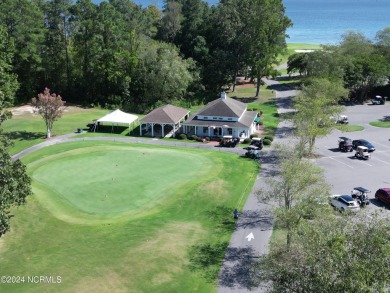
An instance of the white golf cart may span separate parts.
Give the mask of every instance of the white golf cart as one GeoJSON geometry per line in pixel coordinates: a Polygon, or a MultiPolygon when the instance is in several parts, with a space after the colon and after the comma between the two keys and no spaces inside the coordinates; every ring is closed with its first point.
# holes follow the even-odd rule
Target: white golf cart
{"type": "Polygon", "coordinates": [[[371,155],[371,153],[369,153],[368,148],[364,146],[357,146],[356,152],[355,155],[356,158],[367,160],[370,159],[371,155]]]}

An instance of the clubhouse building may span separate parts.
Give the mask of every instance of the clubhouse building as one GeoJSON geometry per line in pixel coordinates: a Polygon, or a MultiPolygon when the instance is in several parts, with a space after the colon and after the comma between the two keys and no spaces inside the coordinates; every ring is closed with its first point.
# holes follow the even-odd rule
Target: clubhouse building
{"type": "Polygon", "coordinates": [[[195,135],[203,137],[222,137],[226,135],[230,135],[234,137],[246,138],[255,132],[258,112],[256,111],[247,111],[247,107],[246,104],[231,98],[227,97],[226,93],[222,92],[220,98],[208,103],[204,108],[198,111],[183,123],[183,133],[190,135],[196,134],[195,135]]]}
{"type": "Polygon", "coordinates": [[[208,103],[204,108],[199,110],[194,114],[190,116],[188,110],[170,105],[166,105],[162,107],[155,109],[140,120],[140,135],[162,136],[163,138],[167,133],[174,137],[176,133],[184,133],[188,136],[192,135],[196,135],[200,137],[222,137],[228,135],[235,137],[246,138],[256,131],[256,123],[258,120],[257,111],[247,111],[246,104],[231,98],[227,97],[226,93],[222,92],[220,98],[208,103]]]}

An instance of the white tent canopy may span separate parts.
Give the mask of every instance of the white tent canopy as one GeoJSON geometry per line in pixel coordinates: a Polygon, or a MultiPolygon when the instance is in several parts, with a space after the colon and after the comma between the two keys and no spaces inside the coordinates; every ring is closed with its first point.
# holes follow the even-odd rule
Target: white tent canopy
{"type": "Polygon", "coordinates": [[[110,123],[111,125],[126,124],[129,126],[129,132],[130,130],[130,125],[135,122],[138,118],[138,116],[131,114],[126,113],[118,109],[114,111],[97,120],[96,119],[95,125],[99,123],[110,123]]]}

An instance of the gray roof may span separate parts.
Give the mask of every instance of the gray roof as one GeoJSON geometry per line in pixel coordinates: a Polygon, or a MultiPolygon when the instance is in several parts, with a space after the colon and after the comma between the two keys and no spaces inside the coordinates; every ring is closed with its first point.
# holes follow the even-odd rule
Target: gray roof
{"type": "Polygon", "coordinates": [[[242,117],[239,121],[232,121],[210,120],[198,120],[197,118],[197,114],[190,116],[182,125],[201,126],[207,127],[210,126],[223,127],[236,128],[240,128],[244,127],[249,128],[252,124],[257,116],[258,112],[256,111],[246,111],[242,117]]]}
{"type": "Polygon", "coordinates": [[[246,104],[228,97],[225,95],[220,98],[210,102],[202,109],[197,112],[197,115],[208,116],[215,116],[232,117],[239,118],[246,109],[246,104]]]}
{"type": "Polygon", "coordinates": [[[189,110],[179,107],[168,104],[155,109],[151,112],[149,113],[141,119],[140,120],[141,123],[161,123],[170,124],[177,123],[186,115],[190,112],[189,110]]]}

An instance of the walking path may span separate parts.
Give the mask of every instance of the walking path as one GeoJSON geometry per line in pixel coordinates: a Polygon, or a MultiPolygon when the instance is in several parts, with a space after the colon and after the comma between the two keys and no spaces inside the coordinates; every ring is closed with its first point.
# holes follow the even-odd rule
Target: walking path
{"type": "MultiPolygon", "coordinates": [[[[272,148],[264,150],[261,159],[261,169],[243,209],[240,214],[236,227],[229,244],[221,270],[217,292],[219,293],[242,292],[264,292],[264,288],[258,287],[253,283],[253,279],[255,272],[254,267],[257,263],[258,257],[268,252],[268,245],[272,230],[273,225],[270,205],[258,201],[256,194],[257,191],[265,187],[264,178],[276,176],[277,172],[276,159],[275,153],[272,148]],[[254,239],[249,242],[247,236],[253,232],[254,239]]],[[[186,147],[228,152],[243,155],[245,151],[241,148],[221,148],[212,144],[207,144],[189,143],[178,141],[170,141],[155,139],[146,139],[134,137],[77,137],[77,133],[72,133],[64,135],[53,137],[41,143],[28,148],[13,156],[15,160],[39,149],[60,143],[76,141],[89,141],[100,140],[161,145],[186,147]]],[[[291,107],[291,97],[295,96],[296,92],[289,89],[287,86],[281,85],[276,80],[264,80],[274,90],[279,114],[284,113],[289,111],[291,107]]],[[[280,143],[286,138],[291,130],[291,126],[286,122],[283,121],[279,123],[275,135],[274,143],[280,143]]]]}
{"type": "MultiPolygon", "coordinates": [[[[222,267],[219,278],[218,293],[245,292],[265,292],[265,287],[260,287],[253,282],[256,272],[255,266],[257,265],[259,257],[267,253],[273,225],[270,205],[259,201],[256,194],[258,190],[267,188],[264,179],[268,177],[274,177],[277,173],[277,159],[274,150],[271,148],[264,151],[261,160],[261,169],[257,177],[253,187],[238,220],[236,227],[229,244],[222,267]],[[248,236],[253,233],[254,239],[249,241],[248,236]]],[[[279,114],[291,111],[291,97],[295,96],[296,92],[289,89],[287,86],[281,85],[276,80],[264,80],[276,93],[276,100],[279,114]]],[[[287,122],[283,121],[279,123],[275,136],[274,143],[280,143],[288,137],[291,130],[291,125],[287,122]]]]}

